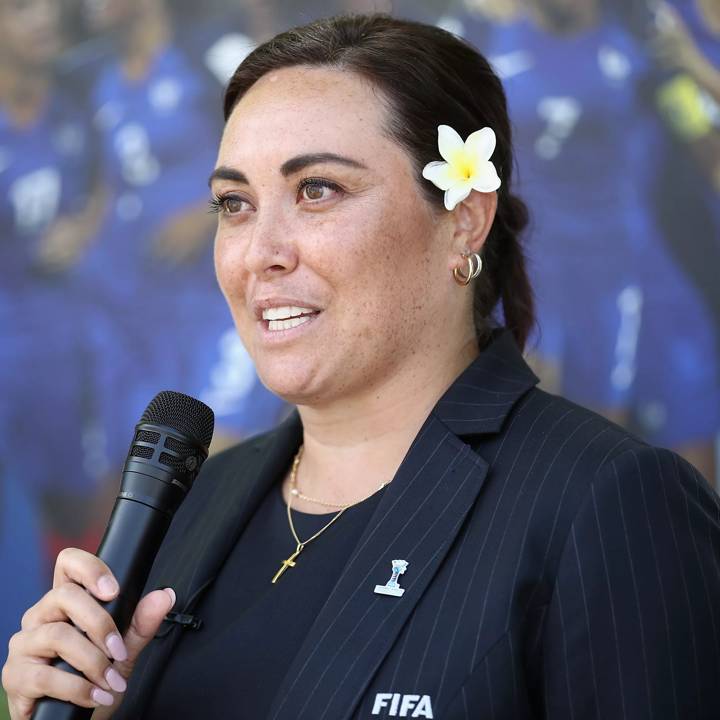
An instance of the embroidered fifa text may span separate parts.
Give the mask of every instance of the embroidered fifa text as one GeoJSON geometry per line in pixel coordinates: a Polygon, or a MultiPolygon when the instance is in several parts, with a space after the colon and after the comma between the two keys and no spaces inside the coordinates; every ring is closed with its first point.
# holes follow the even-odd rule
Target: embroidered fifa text
{"type": "Polygon", "coordinates": [[[372,715],[379,715],[383,709],[388,708],[388,717],[434,718],[433,714],[430,695],[426,695],[390,693],[377,693],[375,697],[372,713],[372,715]]]}

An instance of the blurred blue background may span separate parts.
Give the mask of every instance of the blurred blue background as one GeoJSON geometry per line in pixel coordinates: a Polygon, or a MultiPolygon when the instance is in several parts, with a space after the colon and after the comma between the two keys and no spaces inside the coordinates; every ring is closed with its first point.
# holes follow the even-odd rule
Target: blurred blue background
{"type": "Polygon", "coordinates": [[[95,551],[111,508],[132,429],[150,399],[161,389],[176,389],[200,397],[214,408],[218,420],[213,450],[274,425],[288,409],[260,385],[212,276],[212,243],[215,219],[207,210],[207,184],[222,127],[221,90],[237,64],[259,42],[290,25],[342,11],[383,11],[439,25],[475,44],[490,60],[506,86],[517,150],[519,191],[530,205],[533,220],[525,240],[538,301],[539,327],[528,353],[544,387],[597,410],[652,442],[678,450],[716,484],[719,427],[720,273],[720,4],[715,0],[435,0],[291,2],[287,0],[0,0],[0,588],[0,641],[4,649],[23,612],[49,587],[54,556],[68,544],[95,551]]]}

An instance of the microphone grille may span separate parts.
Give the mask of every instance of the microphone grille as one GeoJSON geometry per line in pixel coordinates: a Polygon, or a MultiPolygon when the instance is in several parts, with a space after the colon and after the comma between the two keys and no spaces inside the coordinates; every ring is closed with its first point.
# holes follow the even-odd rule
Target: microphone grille
{"type": "Polygon", "coordinates": [[[182,434],[193,438],[206,448],[210,445],[214,429],[214,414],[211,408],[193,397],[174,391],[162,391],[156,395],[147,407],[140,421],[142,423],[149,423],[169,426],[182,434]]]}

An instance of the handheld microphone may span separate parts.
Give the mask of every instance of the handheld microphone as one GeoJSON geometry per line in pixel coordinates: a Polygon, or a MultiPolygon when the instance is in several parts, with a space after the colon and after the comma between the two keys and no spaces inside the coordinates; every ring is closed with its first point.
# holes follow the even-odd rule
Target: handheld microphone
{"type": "MultiPolygon", "coordinates": [[[[137,425],[123,471],[121,487],[97,554],[110,568],[120,587],[118,596],[103,605],[112,617],[122,635],[127,630],[157,553],[175,512],[189,491],[207,455],[214,428],[214,412],[203,403],[189,396],[174,391],[162,391],[151,401],[137,425]]],[[[95,709],[78,707],[68,702],[46,697],[39,701],[32,716],[33,720],[87,720],[95,709]]],[[[81,674],[64,661],[59,659],[52,664],[62,670],[81,674]]]]}

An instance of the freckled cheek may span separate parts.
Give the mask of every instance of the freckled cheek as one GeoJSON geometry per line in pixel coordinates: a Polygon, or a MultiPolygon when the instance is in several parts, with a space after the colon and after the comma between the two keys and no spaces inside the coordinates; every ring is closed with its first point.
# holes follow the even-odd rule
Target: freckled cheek
{"type": "Polygon", "coordinates": [[[383,251],[377,253],[377,260],[370,275],[376,289],[374,304],[378,321],[391,341],[403,344],[410,338],[414,338],[431,319],[432,313],[430,294],[436,273],[443,270],[436,267],[437,259],[427,239],[429,229],[408,219],[408,223],[400,231],[386,236],[383,251]]]}
{"type": "Polygon", "coordinates": [[[397,292],[397,288],[409,288],[426,276],[432,260],[433,250],[431,237],[432,229],[411,214],[400,213],[396,215],[383,215],[375,228],[370,230],[368,240],[360,245],[358,251],[358,260],[368,272],[369,275],[378,279],[380,284],[390,293],[397,292]]]}
{"type": "Polygon", "coordinates": [[[353,309],[349,319],[352,335],[370,345],[396,344],[417,326],[417,316],[424,314],[425,295],[423,275],[418,268],[418,259],[407,252],[396,252],[403,239],[385,234],[382,243],[365,245],[363,249],[347,254],[347,276],[344,284],[347,303],[353,309]]]}
{"type": "Polygon", "coordinates": [[[230,306],[233,313],[244,306],[251,274],[244,268],[239,248],[233,248],[216,237],[214,256],[215,270],[218,283],[230,306]]]}

